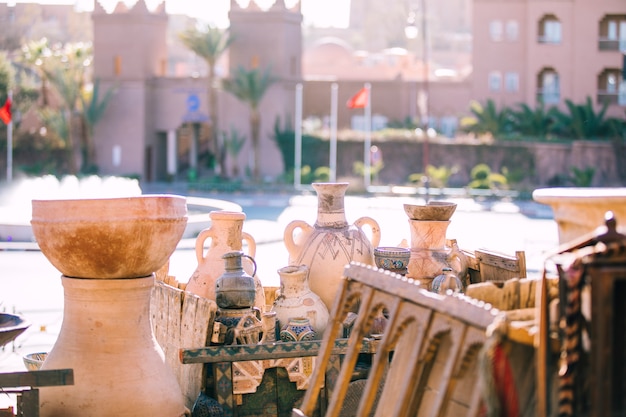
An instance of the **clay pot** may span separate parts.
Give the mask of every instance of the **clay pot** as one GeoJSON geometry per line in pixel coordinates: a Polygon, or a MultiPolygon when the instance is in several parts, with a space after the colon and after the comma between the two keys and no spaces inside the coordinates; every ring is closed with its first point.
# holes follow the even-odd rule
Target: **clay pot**
{"type": "Polygon", "coordinates": [[[378,246],[380,239],[380,228],[377,222],[369,217],[362,217],[356,220],[353,225],[349,225],[346,219],[344,204],[344,196],[349,183],[313,183],[312,185],[318,196],[317,220],[313,226],[302,220],[294,220],[287,225],[284,232],[284,243],[289,254],[289,265],[307,265],[309,269],[309,283],[311,290],[321,298],[329,310],[331,309],[340,284],[345,266],[353,261],[359,262],[369,265],[374,265],[374,247],[378,246]],[[371,230],[371,241],[363,230],[363,226],[369,226],[371,230]],[[294,236],[296,230],[301,231],[294,236]]]}
{"type": "MultiPolygon", "coordinates": [[[[242,251],[244,241],[247,245],[247,255],[254,259],[256,252],[256,241],[250,234],[242,231],[246,216],[244,212],[222,211],[210,211],[211,226],[200,233],[196,240],[196,257],[198,265],[188,282],[185,290],[200,296],[215,301],[216,297],[215,289],[217,279],[225,270],[225,265],[222,256],[229,252],[242,251]],[[207,239],[211,239],[209,247],[205,252],[204,246],[207,239]]],[[[247,258],[241,261],[245,272],[254,277],[256,290],[254,306],[262,311],[265,306],[265,295],[260,278],[255,273],[256,266],[247,258]]]]}
{"type": "Polygon", "coordinates": [[[63,276],[62,280],[64,291],[64,317],[59,337],[42,366],[41,370],[72,368],[74,373],[74,385],[40,388],[41,417],[108,417],[112,416],[121,417],[151,416],[174,417],[182,416],[185,411],[183,396],[173,372],[165,363],[163,353],[153,335],[150,320],[150,297],[154,282],[154,276],[132,279],[88,279],[70,278],[63,276]]]}
{"type": "Polygon", "coordinates": [[[102,199],[60,200],[33,200],[31,225],[35,237],[42,252],[51,263],[65,276],[85,278],[128,278],[149,276],[165,264],[175,249],[184,232],[187,221],[187,210],[185,197],[166,195],[147,195],[137,197],[102,199]]]}
{"type": "Polygon", "coordinates": [[[308,278],[309,268],[305,265],[287,266],[279,269],[278,273],[280,276],[280,288],[279,293],[272,307],[272,311],[276,312],[276,318],[280,329],[284,326],[293,318],[298,317],[307,318],[315,333],[317,338],[321,338],[328,324],[329,318],[329,310],[319,296],[310,290],[308,278]]]}

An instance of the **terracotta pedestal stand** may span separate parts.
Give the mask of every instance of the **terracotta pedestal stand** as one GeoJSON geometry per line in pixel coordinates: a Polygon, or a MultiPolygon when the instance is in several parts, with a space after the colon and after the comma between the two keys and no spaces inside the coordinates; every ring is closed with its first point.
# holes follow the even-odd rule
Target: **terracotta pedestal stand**
{"type": "Polygon", "coordinates": [[[75,382],[73,386],[52,387],[41,390],[41,416],[88,416],[92,417],[129,416],[181,416],[184,412],[182,393],[172,372],[164,362],[163,352],[153,336],[150,323],[150,296],[155,277],[128,279],[93,279],[71,278],[62,276],[64,291],[64,318],[59,337],[41,369],[74,368],[75,382]]]}

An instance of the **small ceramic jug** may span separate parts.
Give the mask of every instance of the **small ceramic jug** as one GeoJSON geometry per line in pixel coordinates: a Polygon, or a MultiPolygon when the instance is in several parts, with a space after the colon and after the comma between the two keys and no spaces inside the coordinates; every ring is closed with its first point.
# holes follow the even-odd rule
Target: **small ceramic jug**
{"type": "Polygon", "coordinates": [[[217,306],[221,309],[241,309],[253,307],[255,302],[256,288],[254,278],[244,271],[242,265],[242,257],[247,257],[253,262],[255,267],[253,273],[256,274],[256,264],[253,258],[240,251],[227,252],[222,257],[225,262],[225,271],[216,281],[216,286],[215,290],[217,306]]]}
{"type": "Polygon", "coordinates": [[[272,308],[275,313],[279,328],[281,328],[287,324],[292,317],[303,317],[308,318],[313,329],[320,338],[326,329],[329,319],[329,313],[328,309],[320,297],[309,288],[308,278],[309,268],[305,265],[281,267],[278,271],[280,278],[280,289],[272,308]]]}

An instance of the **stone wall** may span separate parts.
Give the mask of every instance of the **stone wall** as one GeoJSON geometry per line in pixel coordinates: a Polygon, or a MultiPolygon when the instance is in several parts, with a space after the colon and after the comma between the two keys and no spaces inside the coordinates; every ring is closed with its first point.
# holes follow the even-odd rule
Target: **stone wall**
{"type": "MultiPolygon", "coordinates": [[[[436,139],[428,143],[429,164],[435,166],[457,167],[457,173],[450,178],[449,187],[464,187],[470,180],[470,172],[477,164],[486,163],[493,172],[501,172],[504,166],[520,180],[515,184],[510,184],[511,188],[521,190],[547,186],[562,186],[575,184],[565,182],[564,178],[572,176],[572,167],[582,170],[592,167],[595,171],[592,186],[608,187],[613,186],[621,186],[626,184],[626,157],[623,145],[616,145],[610,142],[575,141],[570,143],[501,142],[493,144],[487,144],[476,142],[461,143],[451,139],[436,139]]],[[[382,152],[384,166],[375,182],[381,184],[406,184],[410,174],[423,172],[423,155],[424,143],[413,140],[388,140],[372,139],[372,145],[378,146],[382,152]]],[[[337,159],[337,178],[355,176],[353,169],[354,162],[363,160],[364,147],[362,140],[340,140],[338,144],[337,159]]],[[[328,152],[324,149],[308,150],[303,148],[303,164],[309,164],[313,166],[328,166],[328,152]]]]}

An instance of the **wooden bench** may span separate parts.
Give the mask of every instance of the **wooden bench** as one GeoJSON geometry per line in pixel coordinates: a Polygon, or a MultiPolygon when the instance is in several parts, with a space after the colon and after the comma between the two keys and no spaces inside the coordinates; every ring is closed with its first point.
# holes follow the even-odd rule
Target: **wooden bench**
{"type": "Polygon", "coordinates": [[[74,385],[74,377],[72,369],[62,369],[58,370],[44,370],[24,372],[0,373],[0,393],[15,394],[17,398],[17,416],[34,417],[39,417],[39,387],[70,385],[74,385]]]}

